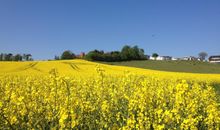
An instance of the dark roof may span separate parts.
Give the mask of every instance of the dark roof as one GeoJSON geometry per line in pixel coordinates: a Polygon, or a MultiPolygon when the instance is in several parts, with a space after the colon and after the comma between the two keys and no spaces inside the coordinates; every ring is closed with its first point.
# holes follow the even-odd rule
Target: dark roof
{"type": "Polygon", "coordinates": [[[211,56],[208,58],[220,58],[220,55],[216,55],[215,56],[211,56]]]}
{"type": "Polygon", "coordinates": [[[211,61],[219,61],[220,59],[220,55],[215,55],[217,56],[210,56],[209,59],[211,61]]]}
{"type": "Polygon", "coordinates": [[[162,57],[166,57],[170,58],[172,56],[160,56],[162,57]]]}

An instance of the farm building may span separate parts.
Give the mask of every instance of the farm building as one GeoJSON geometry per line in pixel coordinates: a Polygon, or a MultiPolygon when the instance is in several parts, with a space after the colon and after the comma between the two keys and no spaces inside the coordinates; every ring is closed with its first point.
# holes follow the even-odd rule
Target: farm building
{"type": "Polygon", "coordinates": [[[209,62],[212,63],[220,63],[220,55],[215,55],[217,56],[210,56],[209,58],[209,62]]]}
{"type": "Polygon", "coordinates": [[[192,56],[188,56],[190,57],[184,57],[180,59],[182,60],[195,61],[200,61],[200,59],[196,57],[192,56]]]}
{"type": "Polygon", "coordinates": [[[82,58],[86,55],[84,54],[86,53],[82,52],[79,54],[75,56],[78,58],[82,58]]]}
{"type": "Polygon", "coordinates": [[[171,60],[173,58],[170,56],[159,56],[158,55],[157,60],[171,60]]]}
{"type": "Polygon", "coordinates": [[[153,57],[151,55],[149,59],[152,60],[172,60],[172,57],[170,56],[158,56],[156,59],[153,57]]]}
{"type": "Polygon", "coordinates": [[[150,56],[149,59],[152,60],[156,60],[154,57],[150,56]]]}
{"type": "Polygon", "coordinates": [[[181,59],[179,58],[171,57],[173,58],[170,60],[176,61],[181,59]]]}

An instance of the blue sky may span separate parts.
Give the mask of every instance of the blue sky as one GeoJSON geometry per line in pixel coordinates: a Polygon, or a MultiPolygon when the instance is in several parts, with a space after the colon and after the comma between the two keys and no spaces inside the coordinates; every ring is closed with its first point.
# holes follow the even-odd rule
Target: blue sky
{"type": "Polygon", "coordinates": [[[72,50],[74,53],[87,52],[94,49],[100,49],[105,51],[120,50],[123,45],[137,45],[145,50],[146,54],[151,54],[156,51],[159,55],[169,55],[177,57],[192,55],[196,56],[201,51],[205,51],[210,55],[220,54],[220,0],[13,0],[0,0],[0,52],[25,53],[31,53],[34,59],[52,59],[55,55],[59,55],[65,50],[72,50]]]}

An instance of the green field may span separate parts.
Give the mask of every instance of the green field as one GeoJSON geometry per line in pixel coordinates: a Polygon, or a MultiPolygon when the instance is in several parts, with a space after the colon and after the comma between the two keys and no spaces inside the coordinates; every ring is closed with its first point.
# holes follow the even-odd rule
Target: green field
{"type": "Polygon", "coordinates": [[[197,73],[213,73],[217,74],[220,73],[220,64],[215,64],[206,62],[192,61],[158,61],[148,60],[144,60],[142,61],[133,61],[115,62],[102,62],[102,63],[114,65],[125,66],[129,66],[133,67],[142,68],[148,69],[165,71],[180,72],[197,73]]]}

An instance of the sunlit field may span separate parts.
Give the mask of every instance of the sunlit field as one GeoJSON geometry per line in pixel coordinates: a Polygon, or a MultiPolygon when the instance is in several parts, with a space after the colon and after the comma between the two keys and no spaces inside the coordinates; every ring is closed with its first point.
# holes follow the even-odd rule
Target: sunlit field
{"type": "Polygon", "coordinates": [[[164,129],[220,129],[220,109],[217,92],[215,85],[220,85],[220,74],[197,74],[189,73],[167,72],[128,67],[106,65],[82,60],[62,60],[58,61],[45,61],[23,62],[0,62],[0,129],[94,129],[153,129],[157,130],[164,129]]]}

